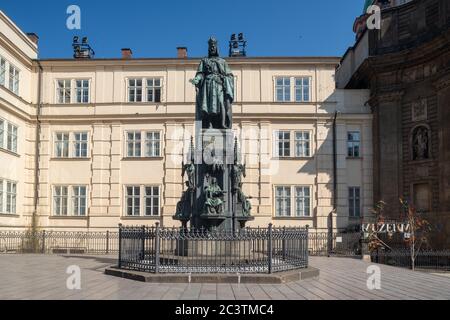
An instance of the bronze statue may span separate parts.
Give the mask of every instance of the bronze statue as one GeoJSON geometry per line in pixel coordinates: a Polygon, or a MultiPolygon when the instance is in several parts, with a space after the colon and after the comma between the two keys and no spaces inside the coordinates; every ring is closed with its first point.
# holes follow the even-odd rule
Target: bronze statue
{"type": "Polygon", "coordinates": [[[209,43],[208,57],[201,60],[196,76],[190,81],[197,87],[197,100],[196,98],[197,111],[204,129],[232,129],[232,104],[234,100],[234,77],[227,63],[224,59],[220,58],[217,46],[217,40],[211,36],[209,43]]]}
{"type": "Polygon", "coordinates": [[[183,179],[186,173],[188,178],[187,185],[187,186],[189,190],[193,190],[195,187],[195,167],[194,163],[190,162],[192,163],[186,164],[183,163],[182,168],[182,175],[183,179]]]}
{"type": "Polygon", "coordinates": [[[205,210],[207,214],[221,214],[223,211],[223,202],[222,198],[224,194],[217,182],[217,179],[213,177],[210,181],[205,188],[205,210]]]}

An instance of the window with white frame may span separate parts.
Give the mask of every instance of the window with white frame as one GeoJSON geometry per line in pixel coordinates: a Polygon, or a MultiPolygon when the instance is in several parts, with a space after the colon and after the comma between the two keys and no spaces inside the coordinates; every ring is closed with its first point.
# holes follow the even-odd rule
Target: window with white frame
{"type": "Polygon", "coordinates": [[[349,199],[348,197],[349,205],[349,216],[352,217],[360,217],[361,215],[361,204],[360,191],[360,187],[349,187],[349,199]]]}
{"type": "Polygon", "coordinates": [[[16,212],[17,189],[17,182],[1,179],[0,180],[0,213],[9,214],[15,214],[16,212]]]}
{"type": "Polygon", "coordinates": [[[4,135],[5,126],[5,122],[6,124],[5,120],[4,120],[0,118],[0,148],[4,148],[4,140],[5,134],[4,135]]]}
{"type": "Polygon", "coordinates": [[[275,101],[280,102],[311,102],[311,77],[275,77],[275,101]]]}
{"type": "Polygon", "coordinates": [[[311,217],[311,186],[275,186],[275,217],[311,217]],[[294,206],[290,205],[294,202],[294,206]]]}
{"type": "Polygon", "coordinates": [[[1,178],[0,180],[0,213],[4,213],[4,206],[3,208],[4,200],[4,188],[3,186],[4,182],[1,178]]]}
{"type": "Polygon", "coordinates": [[[57,89],[58,103],[63,104],[70,104],[71,102],[71,82],[70,78],[65,80],[58,80],[57,83],[57,89]]]}
{"type": "Polygon", "coordinates": [[[275,134],[275,156],[280,157],[289,157],[290,155],[290,131],[276,131],[275,134]]]}
{"type": "Polygon", "coordinates": [[[5,86],[6,82],[6,60],[2,57],[0,55],[0,85],[5,86]]]}
{"type": "Polygon", "coordinates": [[[291,216],[291,187],[289,186],[276,186],[275,189],[275,203],[276,201],[275,210],[275,215],[278,217],[286,217],[291,216]]]}
{"type": "Polygon", "coordinates": [[[159,78],[148,78],[147,81],[147,89],[146,87],[147,95],[147,102],[157,102],[155,103],[161,102],[161,92],[162,88],[161,83],[161,79],[159,78]]]}
{"type": "Polygon", "coordinates": [[[295,156],[298,157],[310,157],[311,141],[310,142],[311,135],[309,131],[296,131],[295,134],[295,156]]]}
{"type": "Polygon", "coordinates": [[[57,216],[67,216],[68,214],[68,186],[54,186],[53,191],[53,214],[57,216]]]}
{"type": "Polygon", "coordinates": [[[127,157],[133,158],[146,157],[161,157],[161,131],[128,131],[125,133],[126,137],[126,153],[127,157]]]}
{"type": "Polygon", "coordinates": [[[58,216],[87,216],[87,186],[82,186],[78,185],[74,186],[66,185],[59,185],[57,186],[53,186],[53,215],[58,216]]]}
{"type": "Polygon", "coordinates": [[[140,186],[127,186],[126,189],[126,214],[129,216],[140,216],[140,203],[141,205],[140,199],[141,201],[140,192],[140,186]]]}
{"type": "Polygon", "coordinates": [[[128,132],[126,133],[127,139],[127,156],[130,157],[141,157],[141,132],[137,131],[132,131],[134,132],[128,132]]]}
{"type": "Polygon", "coordinates": [[[55,158],[88,158],[88,132],[56,132],[54,135],[54,154],[55,158]]]}
{"type": "Polygon", "coordinates": [[[311,215],[310,205],[311,203],[311,196],[310,187],[308,186],[299,186],[295,187],[295,205],[296,203],[295,211],[295,215],[298,217],[310,217],[311,215]]]}
{"type": "Polygon", "coordinates": [[[136,185],[132,186],[125,186],[125,215],[132,217],[144,216],[149,217],[155,217],[160,215],[161,200],[160,199],[160,186],[152,185],[136,185]]]}
{"type": "Polygon", "coordinates": [[[360,157],[360,132],[358,131],[349,131],[347,135],[348,137],[347,143],[348,149],[348,157],[356,157],[354,158],[360,157]]]}
{"type": "Polygon", "coordinates": [[[159,157],[160,155],[160,147],[161,141],[160,132],[146,132],[146,156],[149,157],[159,157]]]}
{"type": "Polygon", "coordinates": [[[276,83],[276,101],[279,102],[287,102],[291,101],[291,79],[288,77],[279,77],[275,79],[276,83]]]}
{"type": "Polygon", "coordinates": [[[17,68],[11,63],[7,60],[1,56],[0,57],[0,85],[5,87],[17,95],[19,94],[20,72],[18,68],[17,68]]]}
{"type": "Polygon", "coordinates": [[[144,194],[145,200],[144,202],[145,206],[145,211],[144,211],[146,216],[159,216],[160,212],[159,195],[159,187],[157,186],[146,186],[145,189],[145,196],[144,194]]]}
{"type": "Polygon", "coordinates": [[[298,102],[309,102],[310,100],[310,77],[301,77],[299,78],[295,78],[295,101],[298,102]]]}
{"type": "Polygon", "coordinates": [[[10,64],[9,71],[9,89],[13,92],[18,95],[19,91],[19,81],[20,73],[18,69],[14,66],[10,64]]]}
{"type": "Polygon", "coordinates": [[[89,80],[75,80],[76,103],[89,103],[89,80]]]}
{"type": "Polygon", "coordinates": [[[58,158],[68,158],[69,156],[69,135],[71,135],[67,132],[63,133],[55,133],[55,157],[58,158]]]}
{"type": "Polygon", "coordinates": [[[10,123],[8,123],[7,128],[7,150],[17,153],[17,133],[18,129],[17,126],[14,125],[10,123]]]}
{"type": "Polygon", "coordinates": [[[142,88],[143,80],[141,79],[129,79],[128,82],[128,96],[129,102],[142,102],[142,96],[143,86],[142,88]]]}
{"type": "Polygon", "coordinates": [[[72,135],[74,135],[74,157],[77,158],[86,158],[88,155],[88,133],[86,132],[76,132],[72,135]]]}
{"type": "Polygon", "coordinates": [[[86,215],[87,203],[87,190],[86,186],[73,186],[72,189],[72,214],[75,216],[84,216],[86,215]]]}
{"type": "Polygon", "coordinates": [[[0,148],[2,148],[12,152],[17,153],[18,130],[17,126],[5,120],[0,118],[0,148]]]}

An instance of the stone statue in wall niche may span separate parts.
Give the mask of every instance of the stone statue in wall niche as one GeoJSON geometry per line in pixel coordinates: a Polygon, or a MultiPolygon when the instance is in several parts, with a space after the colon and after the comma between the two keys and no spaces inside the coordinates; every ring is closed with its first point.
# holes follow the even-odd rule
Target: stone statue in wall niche
{"type": "Polygon", "coordinates": [[[418,128],[414,130],[413,139],[413,160],[424,160],[429,158],[429,142],[430,144],[428,130],[426,127],[418,127],[418,128]]]}

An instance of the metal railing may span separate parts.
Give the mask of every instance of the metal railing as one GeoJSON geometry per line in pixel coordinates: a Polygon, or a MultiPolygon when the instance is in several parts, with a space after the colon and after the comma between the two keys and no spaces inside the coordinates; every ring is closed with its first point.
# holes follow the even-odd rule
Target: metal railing
{"type": "Polygon", "coordinates": [[[153,227],[128,227],[120,226],[119,231],[119,268],[158,273],[270,273],[308,267],[308,228],[275,228],[271,225],[267,228],[248,228],[237,231],[213,231],[176,228],[162,228],[157,225],[153,227]]]}
{"type": "MultiPolygon", "coordinates": [[[[414,264],[416,269],[438,270],[443,271],[450,271],[450,250],[420,250],[416,255],[414,264]]],[[[371,255],[372,262],[377,263],[406,268],[412,268],[411,250],[406,248],[404,249],[384,250],[380,250],[372,252],[371,255]]]]}
{"type": "Polygon", "coordinates": [[[111,254],[118,253],[119,244],[118,241],[119,236],[118,232],[87,232],[47,231],[43,230],[34,232],[26,231],[0,231],[0,253],[31,253],[54,254],[62,254],[66,253],[77,254],[111,254]]]}
{"type": "Polygon", "coordinates": [[[312,256],[329,256],[333,255],[340,256],[358,256],[362,255],[362,244],[361,242],[362,236],[361,232],[350,232],[346,233],[342,232],[309,232],[309,254],[312,256]]]}

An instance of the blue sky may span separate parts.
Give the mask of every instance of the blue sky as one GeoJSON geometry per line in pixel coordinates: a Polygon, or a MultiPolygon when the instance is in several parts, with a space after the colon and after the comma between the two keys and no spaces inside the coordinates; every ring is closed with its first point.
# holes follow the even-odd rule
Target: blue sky
{"type": "Polygon", "coordinates": [[[355,17],[362,13],[364,0],[277,0],[273,1],[215,0],[138,0],[118,1],[96,0],[2,0],[0,7],[24,32],[34,32],[40,36],[40,58],[70,58],[72,54],[71,42],[74,35],[88,36],[98,58],[111,58],[120,56],[120,48],[131,47],[135,57],[175,57],[177,46],[187,46],[189,56],[194,57],[205,56],[207,47],[207,40],[211,34],[218,38],[222,56],[227,55],[228,40],[231,34],[243,32],[248,40],[248,56],[341,56],[354,41],[352,27],[355,17]],[[67,16],[66,9],[70,4],[77,4],[81,9],[81,30],[67,30],[66,25],[67,16]]]}

